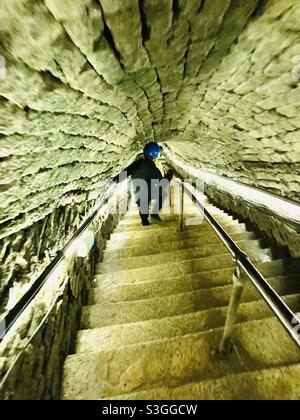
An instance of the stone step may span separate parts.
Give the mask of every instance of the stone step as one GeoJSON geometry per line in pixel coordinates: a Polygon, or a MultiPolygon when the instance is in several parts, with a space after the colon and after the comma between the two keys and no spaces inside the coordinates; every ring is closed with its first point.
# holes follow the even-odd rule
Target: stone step
{"type": "MultiPolygon", "coordinates": [[[[101,301],[108,303],[127,301],[134,301],[172,295],[196,291],[203,289],[209,289],[217,287],[228,286],[232,286],[232,276],[222,277],[215,282],[193,275],[188,279],[182,277],[167,279],[163,281],[159,280],[135,283],[124,284],[112,287],[100,288],[102,287],[89,289],[89,306],[101,301]]],[[[300,292],[300,283],[297,275],[288,277],[281,276],[277,277],[269,278],[268,281],[277,292],[280,295],[290,294],[292,292],[300,292]]]]}
{"type": "MultiPolygon", "coordinates": [[[[203,234],[200,232],[200,237],[196,237],[191,239],[179,239],[171,241],[167,240],[164,242],[158,242],[155,238],[147,239],[147,244],[143,239],[134,241],[133,245],[131,241],[124,241],[116,242],[114,247],[111,246],[104,251],[105,259],[106,261],[130,257],[135,257],[143,255],[148,255],[157,254],[161,252],[174,251],[182,249],[196,248],[203,247],[203,245],[207,246],[220,243],[220,238],[215,234],[209,235],[203,241],[203,234]]],[[[232,239],[239,244],[240,241],[249,240],[255,240],[256,238],[255,234],[251,232],[247,232],[243,233],[231,235],[232,239]]]]}
{"type": "MultiPolygon", "coordinates": [[[[203,195],[199,195],[198,193],[198,198],[201,199],[201,202],[208,206],[212,206],[212,205],[209,201],[208,197],[203,195]]],[[[184,196],[184,204],[188,206],[190,206],[195,205],[190,197],[186,194],[184,196]]],[[[181,196],[176,198],[172,192],[171,199],[171,205],[172,207],[180,201],[181,203],[181,196]]],[[[135,202],[134,201],[130,201],[129,204],[129,208],[137,209],[137,206],[135,202]]],[[[170,197],[168,194],[168,196],[164,201],[164,205],[166,206],[170,206],[170,197]]]]}
{"type": "MultiPolygon", "coordinates": [[[[97,351],[104,351],[123,346],[169,338],[207,331],[217,328],[222,328],[225,324],[228,307],[222,307],[188,313],[160,319],[153,319],[132,323],[112,325],[112,326],[89,329],[79,331],[77,338],[76,353],[83,352],[93,352],[96,345],[97,351]]],[[[237,322],[239,324],[245,322],[267,318],[274,316],[266,303],[261,300],[240,304],[237,322]]],[[[300,293],[295,295],[285,296],[283,298],[287,305],[296,313],[300,308],[300,293]]]]}
{"type": "MultiPolygon", "coordinates": [[[[134,219],[124,219],[119,222],[118,226],[115,230],[115,232],[120,232],[129,230],[133,230],[137,229],[142,230],[141,221],[139,217],[134,219]]],[[[179,223],[180,219],[180,215],[173,214],[171,215],[166,215],[162,214],[161,217],[163,223],[159,224],[162,225],[160,226],[172,223],[179,223]]],[[[235,219],[230,216],[226,215],[222,216],[218,216],[214,216],[217,221],[221,223],[234,224],[240,223],[235,219]]],[[[184,220],[191,219],[199,220],[199,224],[206,220],[202,215],[198,212],[193,214],[184,214],[184,220]]],[[[150,220],[151,223],[151,219],[150,220]]]]}
{"type": "Polygon", "coordinates": [[[119,400],[149,400],[153,401],[158,400],[199,400],[238,400],[242,401],[249,400],[284,400],[282,401],[291,400],[299,401],[300,397],[300,364],[296,363],[288,366],[283,366],[238,374],[228,375],[215,380],[209,380],[197,383],[193,382],[177,387],[164,387],[115,396],[110,399],[119,400]]]}
{"type": "MultiPolygon", "coordinates": [[[[226,306],[228,306],[232,291],[232,286],[228,285],[209,289],[200,289],[187,292],[177,292],[175,289],[171,295],[160,295],[146,299],[135,300],[129,299],[119,300],[117,296],[111,295],[110,300],[103,298],[101,289],[91,289],[89,301],[90,306],[84,307],[82,312],[81,329],[97,328],[110,325],[122,324],[162,318],[188,313],[226,306]]],[[[287,286],[284,281],[281,282],[276,279],[270,280],[270,284],[277,290],[279,294],[292,294],[299,291],[299,286],[290,284],[287,286]]],[[[247,282],[243,295],[242,302],[251,302],[262,298],[251,283],[247,282]]]]}
{"type": "MultiPolygon", "coordinates": [[[[139,226],[141,222],[139,215],[138,214],[134,216],[129,217],[131,218],[126,217],[122,218],[119,223],[118,226],[124,226],[122,227],[129,226],[139,226]]],[[[162,214],[161,216],[164,222],[167,223],[178,221],[180,216],[179,214],[173,214],[173,213],[169,215],[167,214],[162,214]]],[[[195,216],[196,213],[194,212],[195,213],[188,215],[191,216],[195,216]]]]}
{"type": "MultiPolygon", "coordinates": [[[[216,233],[212,228],[208,227],[204,229],[193,229],[185,230],[182,232],[174,230],[173,232],[161,231],[154,234],[149,235],[145,237],[139,235],[133,239],[131,234],[127,237],[118,239],[111,238],[107,245],[107,250],[110,251],[126,247],[136,247],[141,245],[146,246],[151,246],[149,245],[157,246],[160,244],[188,240],[195,240],[201,241],[202,245],[208,241],[216,240],[216,237],[220,242],[220,239],[216,233]]],[[[231,237],[246,235],[255,235],[251,232],[228,232],[231,237]]]]}
{"type": "MultiPolygon", "coordinates": [[[[185,261],[161,264],[151,267],[145,267],[116,272],[99,274],[96,275],[96,280],[100,287],[105,287],[119,284],[139,282],[153,280],[160,280],[173,277],[183,276],[194,273],[198,273],[201,277],[220,275],[219,270],[223,271],[235,266],[234,262],[230,255],[226,254],[218,257],[210,257],[198,259],[193,259],[185,261]],[[202,274],[206,272],[210,272],[210,274],[202,274]]],[[[255,265],[260,272],[266,277],[274,277],[297,273],[300,268],[300,263],[298,259],[282,259],[264,263],[256,263],[255,265]]]]}
{"type": "MultiPolygon", "coordinates": [[[[131,230],[120,232],[112,233],[111,237],[111,241],[118,241],[126,239],[128,240],[145,239],[151,238],[153,235],[160,236],[164,235],[168,235],[170,240],[175,235],[181,235],[184,233],[188,234],[188,237],[194,237],[201,232],[205,232],[209,231],[215,234],[214,230],[210,226],[206,221],[202,224],[197,226],[185,226],[185,232],[179,232],[179,223],[163,223],[147,226],[140,226],[140,228],[136,230],[131,231],[131,230]]],[[[221,226],[225,229],[224,230],[230,234],[235,233],[242,233],[247,230],[245,224],[233,224],[227,225],[225,224],[221,226]]]]}
{"type": "MultiPolygon", "coordinates": [[[[171,251],[161,252],[155,255],[142,255],[138,257],[129,257],[117,260],[106,260],[105,257],[103,262],[97,265],[97,273],[103,273],[119,271],[135,268],[152,266],[163,263],[166,261],[176,261],[222,255],[229,252],[225,245],[221,243],[213,245],[205,245],[201,247],[196,247],[184,250],[171,251]]],[[[270,262],[272,258],[272,253],[268,248],[262,249],[259,246],[259,241],[243,241],[239,243],[241,249],[246,251],[249,257],[254,261],[270,262]]]]}
{"type": "MultiPolygon", "coordinates": [[[[124,224],[129,223],[135,223],[139,221],[140,219],[139,214],[137,208],[135,208],[133,212],[130,208],[129,211],[122,218],[122,222],[124,222],[124,224]]],[[[179,212],[179,209],[167,207],[162,209],[162,215],[165,215],[166,218],[170,218],[178,216],[182,212],[179,212]]],[[[217,217],[229,216],[228,215],[228,214],[213,207],[210,207],[206,209],[210,212],[209,213],[217,217]]],[[[184,209],[183,213],[186,214],[190,213],[193,215],[197,214],[199,215],[200,214],[200,210],[195,206],[188,206],[184,209]]]]}
{"type": "MultiPolygon", "coordinates": [[[[152,223],[150,218],[150,226],[147,226],[147,231],[155,231],[160,229],[175,228],[177,227],[179,230],[180,222],[180,217],[169,219],[165,219],[165,217],[161,215],[162,222],[158,223],[152,223]]],[[[192,229],[193,227],[202,228],[209,228],[210,224],[206,221],[204,217],[190,215],[183,218],[184,221],[185,229],[192,229]]],[[[145,232],[145,226],[142,226],[141,222],[135,224],[123,225],[119,223],[117,228],[114,231],[114,233],[137,232],[145,232]]],[[[234,220],[228,216],[217,221],[223,226],[224,225],[229,227],[234,226],[238,226],[239,224],[238,220],[234,220]]]]}
{"type": "Polygon", "coordinates": [[[102,280],[104,284],[112,284],[139,281],[152,280],[159,279],[163,280],[165,278],[194,273],[194,272],[209,271],[229,268],[234,266],[234,262],[230,254],[224,254],[219,256],[214,256],[203,258],[193,259],[189,259],[185,261],[173,262],[167,262],[150,267],[142,267],[120,271],[105,273],[101,273],[97,272],[96,275],[97,280],[102,280]]]}
{"type": "MultiPolygon", "coordinates": [[[[165,201],[161,210],[162,211],[173,213],[181,210],[181,202],[173,202],[172,201],[171,206],[169,201],[165,201]]],[[[124,217],[124,218],[137,217],[139,213],[138,206],[135,204],[130,204],[128,207],[128,211],[124,217]]],[[[199,211],[195,204],[193,204],[190,200],[189,202],[185,201],[183,210],[184,212],[191,211],[199,211]]],[[[206,202],[206,203],[202,204],[208,206],[213,212],[214,210],[214,206],[212,206],[206,202]]],[[[220,214],[217,209],[216,209],[215,213],[220,214]]],[[[151,205],[149,209],[151,213],[151,205]]]]}
{"type": "Polygon", "coordinates": [[[234,351],[227,358],[218,358],[213,352],[219,345],[222,335],[222,329],[179,337],[128,346],[109,351],[97,352],[95,343],[94,353],[80,353],[67,357],[64,368],[64,377],[62,395],[65,400],[86,399],[101,399],[129,393],[138,390],[139,392],[162,387],[177,387],[188,383],[220,378],[224,376],[293,364],[300,362],[300,353],[298,347],[294,344],[276,319],[272,318],[240,324],[232,336],[235,343],[234,351]]]}
{"type": "Polygon", "coordinates": [[[146,280],[142,280],[129,277],[120,283],[117,279],[111,282],[109,278],[106,282],[101,275],[95,277],[94,282],[94,287],[100,288],[104,289],[114,287],[112,288],[118,287],[134,285],[140,285],[141,288],[146,285],[155,283],[164,284],[167,289],[169,283],[172,288],[172,284],[174,283],[174,288],[176,284],[180,283],[184,286],[184,283],[199,284],[199,283],[203,286],[202,288],[216,287],[219,286],[232,283],[232,279],[233,267],[227,269],[215,270],[204,272],[199,272],[171,277],[165,278],[162,283],[162,279],[146,280]]]}
{"type": "Polygon", "coordinates": [[[176,262],[177,261],[214,256],[223,255],[229,252],[225,246],[221,244],[216,244],[212,246],[207,246],[182,250],[161,252],[157,254],[134,257],[129,257],[117,260],[108,260],[104,259],[104,262],[98,264],[96,271],[98,273],[105,273],[125,270],[142,267],[150,267],[158,264],[162,264],[166,261],[170,262],[172,261],[176,262]]]}
{"type": "MultiPolygon", "coordinates": [[[[129,208],[128,212],[124,216],[121,220],[125,222],[124,224],[128,223],[126,222],[133,223],[137,223],[140,221],[140,217],[136,207],[132,208],[129,208]]],[[[214,206],[209,205],[204,207],[206,208],[206,209],[212,216],[217,217],[222,217],[229,216],[228,213],[227,213],[222,210],[221,210],[214,206]]],[[[185,206],[184,210],[184,214],[186,214],[190,212],[193,214],[200,214],[200,210],[195,206],[193,205],[189,205],[191,206],[185,206]]],[[[166,213],[165,216],[167,219],[176,216],[175,210],[173,207],[166,210],[170,212],[170,214],[166,213]]]]}

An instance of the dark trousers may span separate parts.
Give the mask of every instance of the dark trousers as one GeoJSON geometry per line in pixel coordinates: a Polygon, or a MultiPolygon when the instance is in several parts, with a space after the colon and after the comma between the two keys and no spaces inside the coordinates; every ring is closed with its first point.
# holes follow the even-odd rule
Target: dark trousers
{"type": "MultiPolygon", "coordinates": [[[[139,212],[142,222],[144,222],[148,220],[149,216],[149,212],[150,204],[152,200],[151,199],[147,201],[142,203],[141,204],[141,200],[137,200],[136,204],[137,204],[139,208],[139,212]]],[[[159,199],[155,198],[151,214],[158,214],[160,211],[163,205],[163,203],[166,197],[166,194],[161,190],[160,189],[158,198],[159,199]]]]}
{"type": "Polygon", "coordinates": [[[153,201],[152,214],[155,215],[159,213],[162,208],[164,201],[168,195],[170,189],[170,185],[169,180],[165,179],[158,183],[150,188],[149,184],[145,186],[139,184],[139,180],[133,180],[132,185],[132,194],[136,203],[139,208],[139,213],[143,223],[148,220],[150,203],[153,201]]]}

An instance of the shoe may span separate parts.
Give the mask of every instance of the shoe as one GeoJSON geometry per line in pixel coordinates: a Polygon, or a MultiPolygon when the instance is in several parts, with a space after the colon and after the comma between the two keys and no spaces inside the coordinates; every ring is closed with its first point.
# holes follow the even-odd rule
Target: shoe
{"type": "Polygon", "coordinates": [[[162,220],[158,214],[153,214],[150,216],[150,220],[155,223],[159,223],[163,221],[162,220]]]}
{"type": "Polygon", "coordinates": [[[148,219],[146,220],[142,220],[142,225],[145,226],[149,226],[150,224],[149,220],[148,219]]]}

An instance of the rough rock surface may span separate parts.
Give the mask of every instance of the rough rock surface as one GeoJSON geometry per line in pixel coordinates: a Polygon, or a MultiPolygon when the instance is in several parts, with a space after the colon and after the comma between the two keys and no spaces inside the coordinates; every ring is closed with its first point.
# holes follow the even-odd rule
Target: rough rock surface
{"type": "Polygon", "coordinates": [[[108,213],[108,206],[104,206],[100,216],[90,227],[95,233],[95,244],[91,250],[88,258],[81,258],[67,257],[55,272],[56,274],[50,277],[45,285],[4,338],[0,345],[0,400],[54,400],[60,398],[61,378],[64,360],[74,346],[82,308],[87,302],[87,292],[91,285],[97,261],[101,261],[106,242],[119,219],[118,211],[114,216],[108,213]]]}
{"type": "MultiPolygon", "coordinates": [[[[7,306],[10,291],[22,289],[49,260],[78,226],[95,201],[106,189],[109,179],[132,161],[143,145],[151,139],[168,143],[175,156],[193,166],[255,186],[299,202],[300,182],[299,110],[300,50],[300,3],[293,0],[11,0],[0,0],[0,296],[0,311],[7,306]]],[[[226,207],[235,211],[231,204],[226,207]]]]}
{"type": "Polygon", "coordinates": [[[91,193],[97,191],[97,180],[102,177],[108,178],[132,159],[143,143],[150,139],[171,142],[173,148],[184,159],[195,163],[205,169],[274,191],[294,199],[299,199],[299,91],[295,58],[300,54],[300,36],[298,26],[300,7],[294,0],[247,1],[237,0],[207,1],[167,0],[159,1],[115,0],[83,1],[37,0],[7,1],[1,0],[1,55],[6,59],[6,77],[0,81],[1,111],[0,123],[1,219],[1,236],[7,235],[28,226],[28,211],[33,222],[44,218],[42,206],[50,203],[48,214],[65,202],[67,196],[70,203],[86,201],[91,193]]]}

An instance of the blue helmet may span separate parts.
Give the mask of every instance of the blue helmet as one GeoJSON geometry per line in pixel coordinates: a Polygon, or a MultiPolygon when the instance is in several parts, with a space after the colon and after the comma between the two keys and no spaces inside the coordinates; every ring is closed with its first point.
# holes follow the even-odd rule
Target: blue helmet
{"type": "Polygon", "coordinates": [[[160,155],[160,146],[155,142],[150,142],[146,144],[144,148],[144,156],[152,159],[157,159],[160,155]]]}

